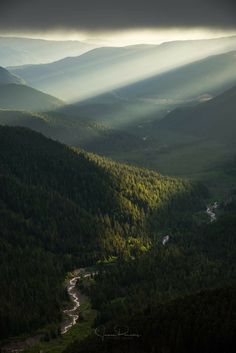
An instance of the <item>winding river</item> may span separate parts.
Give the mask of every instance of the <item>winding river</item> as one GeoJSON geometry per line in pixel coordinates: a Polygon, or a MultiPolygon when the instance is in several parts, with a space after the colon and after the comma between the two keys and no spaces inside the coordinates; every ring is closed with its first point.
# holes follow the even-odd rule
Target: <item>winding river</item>
{"type": "Polygon", "coordinates": [[[79,275],[80,271],[81,270],[78,270],[74,271],[75,276],[71,279],[70,279],[68,284],[67,287],[67,291],[69,295],[70,299],[73,304],[73,306],[71,309],[67,309],[62,312],[68,317],[65,322],[62,323],[61,328],[61,334],[64,334],[70,330],[70,328],[74,326],[77,322],[79,318],[79,314],[78,310],[80,305],[80,295],[76,287],[77,281],[82,277],[79,275]]]}
{"type": "Polygon", "coordinates": [[[73,306],[71,309],[67,309],[62,312],[67,316],[67,319],[62,323],[61,328],[61,333],[62,335],[69,331],[77,322],[79,318],[79,310],[81,298],[82,296],[80,292],[76,289],[76,285],[79,279],[83,277],[84,278],[97,274],[97,272],[85,272],[85,269],[78,269],[73,272],[73,277],[69,281],[67,285],[67,291],[69,295],[70,299],[73,304],[73,306]]]}
{"type": "Polygon", "coordinates": [[[216,221],[216,214],[215,212],[219,206],[217,202],[216,202],[213,204],[208,206],[206,212],[210,218],[210,222],[212,223],[212,222],[216,221]]]}

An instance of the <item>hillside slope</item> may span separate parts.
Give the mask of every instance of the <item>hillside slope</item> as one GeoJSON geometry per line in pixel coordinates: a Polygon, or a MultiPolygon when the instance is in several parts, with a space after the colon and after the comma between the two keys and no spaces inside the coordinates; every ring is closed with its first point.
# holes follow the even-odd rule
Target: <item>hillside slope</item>
{"type": "Polygon", "coordinates": [[[0,109],[0,124],[2,125],[26,127],[42,133],[46,136],[59,141],[70,145],[84,148],[91,144],[91,151],[97,150],[95,151],[114,150],[119,149],[125,152],[129,149],[130,146],[140,146],[141,139],[122,131],[118,131],[109,128],[103,125],[88,121],[88,120],[82,117],[68,115],[66,112],[59,111],[41,112],[36,113],[24,111],[0,109]]]}
{"type": "Polygon", "coordinates": [[[55,322],[58,326],[60,318],[60,309],[63,298],[62,282],[66,272],[71,269],[115,256],[126,258],[136,256],[148,250],[153,236],[161,230],[186,224],[185,216],[191,224],[192,214],[204,206],[205,190],[186,181],[163,177],[156,173],[123,165],[76,150],[46,138],[42,135],[24,128],[0,127],[0,226],[1,289],[0,327],[1,339],[24,332],[30,332],[50,322],[55,322]]]}
{"type": "Polygon", "coordinates": [[[159,124],[159,128],[167,128],[185,134],[195,135],[200,137],[224,140],[226,142],[234,142],[236,130],[236,85],[222,94],[208,101],[189,108],[177,109],[165,117],[159,124]]]}
{"type": "Polygon", "coordinates": [[[24,82],[23,80],[15,75],[12,74],[7,70],[2,67],[0,67],[0,86],[10,84],[23,84],[24,82]]]}
{"type": "Polygon", "coordinates": [[[0,109],[13,109],[35,111],[41,111],[52,110],[59,107],[63,105],[62,101],[54,97],[34,89],[25,85],[17,84],[8,84],[0,86],[0,109]]]}
{"type": "MultiPolygon", "coordinates": [[[[162,173],[167,173],[173,175],[181,175],[185,174],[194,177],[204,177],[204,173],[211,174],[213,179],[209,182],[213,185],[214,176],[218,180],[217,173],[221,174],[222,182],[225,178],[225,184],[227,181],[226,176],[222,175],[226,163],[236,156],[236,145],[235,141],[236,127],[236,106],[235,102],[236,96],[236,91],[235,87],[210,100],[191,107],[177,109],[170,113],[163,119],[153,124],[150,139],[150,144],[157,144],[159,147],[159,151],[149,155],[150,161],[158,166],[162,173]]],[[[229,182],[229,184],[233,183],[233,179],[229,182]]]]}
{"type": "Polygon", "coordinates": [[[91,299],[93,307],[98,313],[95,324],[96,330],[86,342],[77,341],[64,351],[68,353],[77,352],[89,353],[96,352],[104,353],[137,352],[141,353],[158,352],[170,352],[183,353],[200,351],[205,353],[222,351],[230,353],[236,342],[235,337],[236,322],[235,318],[236,310],[235,284],[236,276],[236,211],[235,202],[228,204],[227,209],[221,203],[221,215],[214,222],[198,224],[193,228],[186,227],[184,231],[180,233],[174,232],[165,246],[157,242],[155,247],[145,254],[132,261],[124,262],[108,267],[91,281],[89,286],[81,286],[91,299]],[[117,333],[118,326],[121,333],[119,339],[114,338],[117,333]]]}
{"type": "MultiPolygon", "coordinates": [[[[225,165],[231,161],[236,155],[236,145],[235,141],[236,129],[236,99],[236,92],[235,86],[214,98],[208,100],[188,107],[180,108],[174,110],[161,119],[158,118],[151,121],[140,121],[133,129],[133,134],[144,138],[143,144],[138,147],[130,145],[129,151],[125,154],[118,148],[109,151],[104,149],[104,153],[117,160],[160,171],[162,174],[178,176],[185,176],[204,181],[213,188],[212,191],[217,193],[221,190],[227,192],[231,187],[235,187],[235,178],[229,178],[225,173],[225,165]]],[[[96,145],[90,142],[87,147],[96,152],[96,145]]],[[[104,146],[103,141],[100,141],[100,146],[104,146]]]]}

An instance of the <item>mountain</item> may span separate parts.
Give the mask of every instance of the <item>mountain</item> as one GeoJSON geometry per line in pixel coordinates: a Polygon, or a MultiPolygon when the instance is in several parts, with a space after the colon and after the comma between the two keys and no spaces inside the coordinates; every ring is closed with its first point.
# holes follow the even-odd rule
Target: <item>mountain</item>
{"type": "Polygon", "coordinates": [[[1,260],[0,325],[1,339],[25,332],[29,333],[49,323],[55,322],[55,332],[57,332],[61,317],[60,310],[65,297],[62,284],[67,271],[77,267],[96,263],[96,261],[108,259],[112,256],[126,259],[138,256],[148,250],[152,237],[160,228],[164,229],[192,223],[192,214],[205,207],[205,189],[199,185],[178,179],[164,177],[154,172],[115,163],[109,160],[74,149],[49,139],[40,134],[24,128],[0,127],[0,256],[1,260]]]}
{"type": "Polygon", "coordinates": [[[0,65],[5,67],[8,66],[45,63],[52,62],[60,59],[66,56],[75,56],[80,55],[85,52],[95,47],[89,44],[77,41],[59,41],[36,39],[25,38],[11,37],[0,37],[0,65]]]}
{"type": "Polygon", "coordinates": [[[0,68],[0,86],[8,84],[22,84],[25,82],[22,79],[12,74],[7,70],[1,67],[0,68]]]}
{"type": "Polygon", "coordinates": [[[71,100],[83,100],[130,84],[146,78],[172,70],[176,68],[204,58],[207,56],[224,52],[236,49],[236,37],[209,40],[189,41],[184,41],[164,43],[160,45],[141,45],[116,48],[112,47],[97,48],[77,57],[64,59],[50,64],[40,65],[32,65],[20,67],[10,68],[12,72],[19,75],[26,80],[28,84],[36,88],[65,99],[71,100]]]}
{"type": "MultiPolygon", "coordinates": [[[[102,123],[129,132],[136,131],[138,125],[147,125],[148,121],[162,119],[168,112],[184,105],[188,106],[211,98],[235,85],[236,81],[236,73],[235,69],[236,59],[236,51],[212,56],[205,59],[198,61],[150,78],[106,93],[74,104],[66,107],[66,112],[75,115],[84,116],[93,121],[102,123]]],[[[147,130],[144,135],[149,136],[151,132],[147,130]]]]}
{"type": "Polygon", "coordinates": [[[127,161],[136,155],[135,160],[139,165],[145,166],[153,169],[158,168],[162,173],[172,175],[184,175],[203,180],[217,192],[227,190],[227,185],[230,187],[235,187],[235,179],[230,177],[224,170],[225,163],[229,163],[236,154],[235,133],[236,135],[236,123],[235,119],[236,111],[236,91],[235,86],[214,98],[191,107],[179,108],[168,114],[164,119],[151,123],[148,128],[148,145],[146,151],[130,151],[127,161]]]}
{"type": "Polygon", "coordinates": [[[197,104],[192,103],[187,107],[178,108],[166,115],[163,110],[161,120],[158,115],[149,120],[139,119],[136,121],[130,121],[128,126],[123,126],[120,132],[130,133],[135,137],[140,139],[140,144],[133,146],[130,140],[129,148],[125,154],[118,146],[115,149],[111,147],[106,149],[102,140],[98,142],[94,141],[89,141],[85,147],[92,151],[102,153],[116,160],[159,171],[163,174],[184,177],[189,177],[200,180],[205,183],[217,197],[221,197],[229,192],[230,188],[236,188],[235,177],[226,171],[225,164],[230,163],[236,154],[236,146],[235,142],[236,126],[235,118],[236,114],[236,94],[235,85],[232,88],[212,99],[209,97],[204,101],[197,104]]]}
{"type": "Polygon", "coordinates": [[[236,59],[236,51],[232,51],[224,54],[210,56],[204,59],[167,72],[136,83],[132,85],[116,90],[116,94],[121,97],[125,97],[126,99],[143,98],[156,100],[158,102],[164,100],[171,102],[171,100],[179,100],[183,101],[190,100],[199,100],[204,99],[204,96],[213,96],[222,92],[236,83],[236,75],[235,71],[236,59]]]}
{"type": "Polygon", "coordinates": [[[235,143],[236,123],[236,85],[222,94],[217,96],[216,97],[193,107],[179,108],[169,114],[158,124],[160,128],[163,128],[173,130],[182,134],[188,134],[206,139],[215,139],[223,141],[227,143],[235,143]]]}
{"type": "Polygon", "coordinates": [[[0,86],[0,109],[13,109],[35,111],[43,111],[56,109],[64,104],[63,101],[32,88],[25,85],[12,83],[13,84],[7,84],[0,86]]]}

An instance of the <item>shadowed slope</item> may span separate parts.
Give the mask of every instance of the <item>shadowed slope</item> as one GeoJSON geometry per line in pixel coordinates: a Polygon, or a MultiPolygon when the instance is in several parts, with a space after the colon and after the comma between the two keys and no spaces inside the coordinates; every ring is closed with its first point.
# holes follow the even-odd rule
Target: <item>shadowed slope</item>
{"type": "Polygon", "coordinates": [[[0,86],[10,84],[23,84],[24,82],[24,80],[20,78],[15,75],[12,74],[7,70],[1,67],[0,68],[0,86]]]}
{"type": "Polygon", "coordinates": [[[6,85],[0,86],[0,109],[13,109],[35,111],[40,111],[53,110],[65,104],[60,100],[54,97],[34,89],[25,85],[15,84],[8,84],[6,85]]]}

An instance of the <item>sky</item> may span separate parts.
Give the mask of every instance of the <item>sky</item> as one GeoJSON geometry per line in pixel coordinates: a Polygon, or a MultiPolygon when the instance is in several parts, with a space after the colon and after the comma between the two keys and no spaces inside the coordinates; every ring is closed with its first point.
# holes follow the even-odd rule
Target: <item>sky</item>
{"type": "Polygon", "coordinates": [[[63,39],[76,39],[93,42],[135,44],[139,42],[157,43],[170,40],[218,37],[224,35],[236,34],[236,0],[230,0],[39,0],[0,0],[0,34],[7,35],[18,35],[38,38],[63,39]]]}

